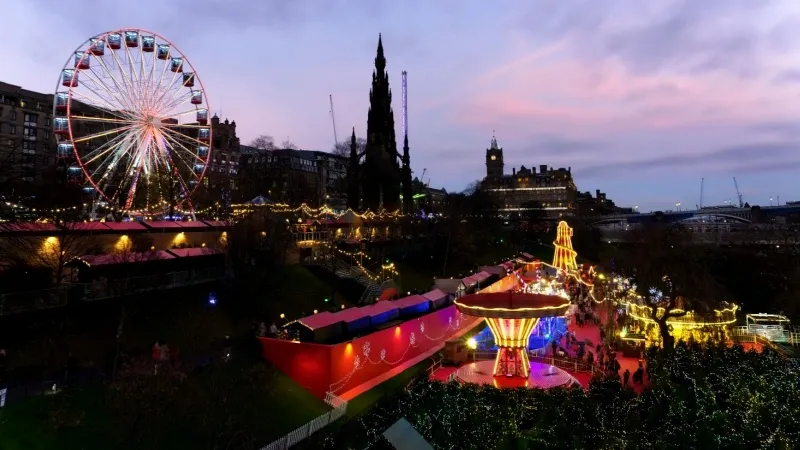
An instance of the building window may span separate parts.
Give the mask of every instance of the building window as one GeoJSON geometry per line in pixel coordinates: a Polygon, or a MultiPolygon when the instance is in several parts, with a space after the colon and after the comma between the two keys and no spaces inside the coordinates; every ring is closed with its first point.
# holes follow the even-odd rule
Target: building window
{"type": "Polygon", "coordinates": [[[50,138],[50,134],[49,131],[44,131],[43,134],[44,132],[44,137],[45,139],[49,139],[50,138]]]}
{"type": "Polygon", "coordinates": [[[16,126],[14,125],[10,125],[10,134],[16,134],[16,126]]]}
{"type": "Polygon", "coordinates": [[[50,118],[46,118],[45,122],[45,126],[51,126],[51,120],[50,118]]]}
{"type": "Polygon", "coordinates": [[[24,128],[23,126],[23,135],[25,136],[32,137],[36,137],[37,133],[37,132],[36,128],[29,127],[25,126],[24,128]]]}
{"type": "Polygon", "coordinates": [[[34,114],[26,113],[24,115],[24,121],[26,125],[36,126],[38,121],[38,115],[34,114]]]}
{"type": "Polygon", "coordinates": [[[11,120],[16,120],[17,118],[17,113],[16,111],[12,111],[11,116],[11,120]]]}

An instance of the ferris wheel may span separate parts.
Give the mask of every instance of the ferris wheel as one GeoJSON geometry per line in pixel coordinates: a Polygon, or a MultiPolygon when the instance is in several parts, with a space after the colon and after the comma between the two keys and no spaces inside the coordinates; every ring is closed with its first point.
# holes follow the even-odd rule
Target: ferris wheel
{"type": "Polygon", "coordinates": [[[210,107],[204,87],[196,71],[187,58],[170,42],[158,34],[139,29],[121,29],[100,34],[87,40],[72,54],[59,75],[53,106],[53,131],[57,139],[57,156],[75,161],[67,169],[68,182],[84,184],[84,192],[100,203],[115,209],[153,213],[166,211],[177,206],[192,209],[191,196],[201,185],[211,156],[212,130],[208,123],[210,107]]]}

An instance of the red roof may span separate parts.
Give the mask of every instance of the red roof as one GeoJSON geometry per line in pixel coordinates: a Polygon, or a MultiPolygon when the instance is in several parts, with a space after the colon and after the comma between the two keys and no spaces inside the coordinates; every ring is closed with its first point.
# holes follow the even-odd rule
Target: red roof
{"type": "Polygon", "coordinates": [[[192,248],[179,248],[166,250],[170,253],[180,258],[185,257],[192,257],[208,255],[221,254],[221,252],[215,249],[206,247],[196,247],[192,248]]]}
{"type": "Polygon", "coordinates": [[[334,314],[330,312],[326,311],[324,312],[305,317],[297,320],[301,324],[312,330],[322,328],[330,325],[337,322],[341,321],[334,318],[334,314]]]}
{"type": "Polygon", "coordinates": [[[467,277],[462,280],[464,284],[468,287],[478,283],[482,282],[491,276],[489,273],[483,271],[476,273],[467,277]]]}
{"type": "Polygon", "coordinates": [[[176,257],[164,250],[149,252],[136,252],[113,254],[89,255],[78,258],[90,266],[95,266],[142,262],[166,259],[172,259],[176,257]]]}
{"type": "Polygon", "coordinates": [[[391,310],[398,309],[395,301],[383,300],[385,301],[379,301],[373,304],[359,308],[358,308],[362,313],[362,317],[374,317],[391,310]]]}
{"type": "Polygon", "coordinates": [[[429,300],[417,295],[412,296],[397,300],[391,301],[387,300],[379,301],[374,304],[362,307],[355,307],[342,310],[335,313],[327,312],[323,312],[302,318],[296,321],[312,330],[322,328],[338,322],[352,322],[365,317],[374,317],[388,311],[424,302],[429,300]]]}
{"type": "Polygon", "coordinates": [[[423,297],[431,301],[436,301],[447,297],[449,294],[439,289],[434,289],[426,293],[422,294],[423,297]]]}
{"type": "Polygon", "coordinates": [[[0,223],[0,232],[42,232],[57,231],[58,229],[53,223],[31,222],[14,222],[10,223],[0,223]]]}
{"type": "Polygon", "coordinates": [[[67,228],[71,230],[86,231],[108,231],[111,229],[101,222],[74,222],[66,225],[67,228]]]}
{"type": "Polygon", "coordinates": [[[151,221],[142,223],[148,228],[154,229],[157,228],[171,228],[178,229],[182,228],[180,222],[172,221],[151,221]]]}
{"type": "Polygon", "coordinates": [[[423,303],[432,301],[426,298],[421,295],[412,295],[393,301],[394,306],[398,308],[404,308],[414,306],[423,303]]]}
{"type": "Polygon", "coordinates": [[[112,230],[121,231],[137,231],[146,230],[147,228],[139,222],[131,221],[125,222],[104,222],[103,224],[112,230]]]}
{"type": "Polygon", "coordinates": [[[299,319],[297,321],[312,330],[322,328],[338,322],[343,322],[348,323],[362,318],[366,316],[362,308],[349,308],[335,313],[323,312],[299,319]]]}
{"type": "Polygon", "coordinates": [[[218,221],[204,220],[203,222],[209,226],[212,227],[229,227],[230,225],[231,224],[225,221],[218,221]]]}

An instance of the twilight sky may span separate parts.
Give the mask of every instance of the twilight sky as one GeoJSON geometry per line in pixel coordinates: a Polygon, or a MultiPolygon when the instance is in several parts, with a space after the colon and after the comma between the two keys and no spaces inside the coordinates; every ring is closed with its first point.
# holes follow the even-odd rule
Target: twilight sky
{"type": "Polygon", "coordinates": [[[339,138],[343,139],[355,125],[357,135],[365,135],[370,80],[378,33],[382,32],[393,90],[397,133],[401,133],[401,70],[408,70],[409,134],[413,169],[418,177],[426,167],[433,186],[457,191],[485,174],[484,156],[494,130],[505,153],[506,171],[521,165],[571,166],[580,190],[603,190],[620,205],[638,205],[641,211],[699,204],[701,177],[705,177],[705,205],[736,199],[732,177],[736,175],[746,202],[769,206],[771,197],[800,201],[800,50],[800,0],[714,0],[533,0],[138,0],[132,3],[102,0],[23,0],[6,2],[0,39],[5,45],[0,80],[42,92],[53,92],[60,68],[78,45],[95,34],[127,26],[152,30],[171,40],[192,61],[205,85],[214,112],[235,121],[243,144],[260,134],[289,139],[304,149],[330,150],[334,142],[327,95],[333,94],[339,138]]]}

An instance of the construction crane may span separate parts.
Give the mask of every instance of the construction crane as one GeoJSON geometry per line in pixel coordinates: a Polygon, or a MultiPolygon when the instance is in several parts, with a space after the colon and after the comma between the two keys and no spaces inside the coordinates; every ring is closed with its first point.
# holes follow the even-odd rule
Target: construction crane
{"type": "Polygon", "coordinates": [[[335,142],[334,144],[334,148],[336,148],[337,147],[339,143],[336,129],[335,118],[334,107],[333,105],[332,94],[329,95],[330,107],[330,111],[332,122],[334,138],[335,142]]]}
{"type": "Polygon", "coordinates": [[[422,176],[421,174],[420,180],[423,184],[425,187],[429,187],[429,185],[430,179],[427,184],[424,179],[427,171],[427,168],[424,168],[423,171],[422,176]]]}
{"type": "Polygon", "coordinates": [[[742,194],[740,192],[738,184],[736,177],[733,177],[734,184],[735,186],[738,199],[739,207],[743,209],[744,205],[742,194]]]}
{"type": "Polygon", "coordinates": [[[401,75],[402,77],[402,128],[403,136],[406,137],[408,136],[408,125],[407,102],[407,71],[402,71],[401,75]]]}
{"type": "Polygon", "coordinates": [[[702,209],[703,207],[704,186],[704,178],[701,178],[701,184],[700,197],[700,201],[698,209],[702,209]]]}

